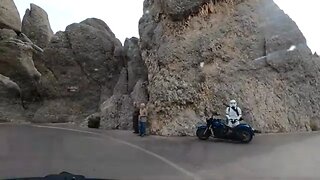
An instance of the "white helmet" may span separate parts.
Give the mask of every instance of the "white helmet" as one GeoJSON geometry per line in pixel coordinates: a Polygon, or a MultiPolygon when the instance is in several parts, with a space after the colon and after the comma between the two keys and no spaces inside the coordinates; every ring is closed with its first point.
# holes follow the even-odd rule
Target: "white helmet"
{"type": "Polygon", "coordinates": [[[237,105],[237,104],[236,100],[231,100],[230,103],[230,107],[236,107],[237,105]]]}

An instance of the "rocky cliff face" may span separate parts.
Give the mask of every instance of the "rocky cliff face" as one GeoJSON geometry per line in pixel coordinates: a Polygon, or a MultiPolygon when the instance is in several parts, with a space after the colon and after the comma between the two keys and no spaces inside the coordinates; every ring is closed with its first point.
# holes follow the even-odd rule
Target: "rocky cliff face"
{"type": "Polygon", "coordinates": [[[142,59],[138,44],[138,39],[136,38],[126,39],[123,49],[123,57],[125,61],[125,66],[122,70],[119,78],[117,83],[113,89],[113,94],[110,98],[103,102],[100,106],[100,113],[102,122],[101,124],[103,128],[110,129],[132,129],[132,114],[134,109],[133,102],[141,103],[145,103],[148,101],[147,82],[147,69],[142,59]]]}
{"type": "Polygon", "coordinates": [[[142,56],[148,67],[149,79],[149,106],[152,133],[164,135],[181,135],[194,133],[194,126],[198,120],[217,111],[223,116],[225,108],[223,104],[235,98],[244,112],[244,118],[255,127],[267,131],[275,132],[309,130],[314,121],[319,121],[318,103],[319,97],[319,59],[312,55],[306,44],[306,40],[294,22],[271,0],[250,0],[166,1],[145,0],[144,5],[144,14],[139,23],[142,56]]]}
{"type": "Polygon", "coordinates": [[[13,0],[1,0],[0,9],[0,29],[6,28],[8,29],[12,29],[17,32],[21,32],[21,21],[19,13],[17,9],[13,0]]]}
{"type": "Polygon", "coordinates": [[[53,32],[50,25],[47,13],[40,7],[34,4],[31,4],[29,9],[26,10],[22,23],[22,32],[28,36],[35,44],[42,48],[45,48],[49,42],[53,35],[53,32]]]}
{"type": "Polygon", "coordinates": [[[60,32],[56,33],[44,51],[43,60],[45,65],[51,72],[54,76],[54,85],[55,92],[50,93],[51,99],[47,100],[45,105],[38,110],[35,115],[34,122],[40,122],[44,121],[49,122],[81,121],[87,116],[97,111],[99,107],[99,103],[110,97],[113,93],[112,89],[115,85],[118,79],[121,70],[123,66],[123,60],[115,56],[117,50],[122,48],[120,41],[114,35],[107,25],[102,21],[98,19],[88,19],[80,23],[69,25],[64,32],[60,32]]]}
{"type": "Polygon", "coordinates": [[[64,32],[58,32],[53,36],[47,13],[38,6],[31,4],[31,8],[27,10],[23,20],[21,33],[21,22],[16,23],[19,15],[12,0],[0,5],[5,7],[1,9],[0,24],[0,100],[0,121],[29,121],[37,123],[60,122],[71,122],[82,123],[86,117],[101,116],[106,128],[130,128],[133,100],[147,102],[146,89],[147,72],[141,57],[137,38],[128,39],[124,47],[105,23],[98,19],[92,18],[68,26],[64,32]]]}
{"type": "Polygon", "coordinates": [[[13,2],[4,0],[0,9],[0,121],[29,121],[38,123],[57,122],[73,122],[86,125],[89,119],[101,119],[101,126],[105,129],[131,129],[133,102],[148,103],[150,127],[152,133],[162,135],[194,135],[195,124],[205,117],[217,112],[224,116],[224,104],[235,98],[243,110],[245,120],[257,128],[267,132],[304,131],[319,128],[319,103],[320,98],[319,75],[320,70],[319,57],[311,54],[304,37],[294,22],[270,0],[144,0],[144,14],[139,23],[140,39],[135,38],[127,39],[123,46],[110,29],[103,21],[93,18],[69,25],[64,32],[58,32],[53,35],[46,12],[34,4],[27,10],[22,23],[22,34],[19,15],[13,2]]]}
{"type": "Polygon", "coordinates": [[[29,118],[29,112],[25,111],[27,104],[34,101],[39,97],[37,92],[38,84],[41,78],[41,75],[34,65],[32,57],[34,56],[32,54],[41,53],[41,49],[36,49],[36,46],[29,42],[27,38],[21,34],[17,35],[13,30],[5,29],[0,29],[0,85],[1,93],[0,97],[1,101],[0,106],[0,121],[9,121],[13,120],[20,121],[24,121],[29,118]]]}

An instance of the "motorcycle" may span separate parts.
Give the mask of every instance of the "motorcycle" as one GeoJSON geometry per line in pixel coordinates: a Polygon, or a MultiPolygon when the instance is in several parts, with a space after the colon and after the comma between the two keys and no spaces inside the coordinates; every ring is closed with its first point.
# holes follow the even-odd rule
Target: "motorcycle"
{"type": "Polygon", "coordinates": [[[230,128],[230,127],[226,125],[225,120],[220,119],[216,119],[212,117],[206,120],[206,124],[201,124],[197,126],[197,130],[196,133],[197,137],[201,140],[206,140],[211,136],[214,138],[231,140],[243,142],[241,143],[248,143],[252,140],[254,135],[255,135],[255,130],[249,125],[244,123],[240,124],[233,128],[230,128]]]}

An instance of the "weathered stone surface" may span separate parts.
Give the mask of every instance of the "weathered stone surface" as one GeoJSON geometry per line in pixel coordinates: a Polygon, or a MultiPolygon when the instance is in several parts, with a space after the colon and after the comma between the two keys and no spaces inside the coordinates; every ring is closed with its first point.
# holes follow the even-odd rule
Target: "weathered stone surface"
{"type": "Polygon", "coordinates": [[[147,75],[140,72],[133,71],[133,69],[139,70],[145,68],[144,64],[140,57],[140,52],[136,44],[131,44],[131,40],[127,40],[124,47],[125,59],[128,62],[128,68],[123,68],[120,75],[118,81],[113,90],[113,95],[108,99],[102,103],[100,107],[101,123],[101,127],[105,129],[132,129],[132,114],[134,110],[133,102],[143,103],[148,101],[147,88],[145,80],[147,75]],[[129,88],[130,82],[133,84],[132,90],[129,88]],[[130,62],[133,62],[132,65],[129,65],[130,62]],[[132,70],[130,74],[130,69],[132,70]]]}
{"type": "Polygon", "coordinates": [[[130,39],[126,39],[125,43],[124,44],[124,49],[125,59],[127,60],[128,72],[128,91],[131,92],[139,79],[142,79],[143,81],[147,81],[147,76],[148,74],[147,69],[144,62],[143,61],[141,56],[141,52],[139,46],[139,40],[136,38],[132,38],[130,39]]]}
{"type": "MultiPolygon", "coordinates": [[[[232,99],[236,99],[243,110],[245,119],[256,128],[269,132],[296,131],[303,131],[310,130],[310,122],[319,117],[318,107],[319,95],[319,59],[312,55],[306,44],[306,40],[296,25],[272,0],[224,1],[211,1],[205,4],[197,0],[199,12],[189,11],[187,7],[178,12],[190,12],[182,19],[173,19],[167,8],[157,1],[151,1],[145,0],[144,14],[139,23],[142,56],[148,68],[149,92],[149,101],[148,105],[152,132],[161,135],[190,135],[194,133],[195,119],[201,119],[204,115],[208,116],[214,112],[218,112],[223,116],[225,107],[222,105],[232,99]]],[[[181,7],[178,3],[186,3],[190,1],[166,1],[177,5],[177,10],[181,7]]]]}
{"type": "Polygon", "coordinates": [[[117,95],[128,94],[128,73],[126,68],[123,68],[120,74],[120,76],[117,83],[114,88],[113,93],[113,95],[117,95]]]}
{"type": "Polygon", "coordinates": [[[21,90],[19,86],[9,78],[0,74],[0,123],[2,122],[19,121],[23,121],[25,120],[23,107],[21,105],[21,90]]]}
{"type": "Polygon", "coordinates": [[[147,86],[147,82],[142,80],[139,80],[134,87],[134,88],[130,95],[133,100],[133,102],[137,102],[138,104],[143,103],[147,103],[148,101],[148,95],[147,86]]]}
{"type": "Polygon", "coordinates": [[[41,76],[40,72],[35,68],[32,56],[35,51],[31,44],[20,40],[15,37],[15,39],[5,39],[0,41],[0,73],[5,76],[9,77],[12,80],[18,84],[22,92],[22,96],[24,100],[31,101],[37,97],[36,87],[36,83],[40,80],[41,76]]]}
{"type": "Polygon", "coordinates": [[[162,7],[164,12],[169,15],[173,19],[171,20],[177,21],[182,20],[192,14],[199,12],[199,11],[201,7],[204,3],[209,2],[209,0],[162,0],[162,7]]]}
{"type": "Polygon", "coordinates": [[[132,118],[133,106],[133,102],[129,95],[113,95],[113,96],[108,99],[108,100],[101,104],[101,127],[105,129],[131,129],[132,127],[132,118]]]}
{"type": "Polygon", "coordinates": [[[78,105],[74,102],[63,99],[55,99],[57,100],[52,100],[43,102],[42,106],[39,108],[37,110],[34,114],[34,116],[30,121],[34,123],[59,123],[74,122],[78,122],[86,117],[83,115],[85,111],[81,105],[81,104],[78,105]]]}
{"type": "Polygon", "coordinates": [[[203,118],[217,112],[223,115],[225,108],[222,104],[232,99],[236,99],[243,110],[245,120],[264,132],[302,131],[319,129],[319,110],[320,90],[318,79],[320,70],[319,57],[311,54],[304,37],[293,21],[278,8],[272,0],[200,0],[196,1],[184,0],[145,0],[144,5],[144,14],[139,23],[140,39],[135,38],[127,39],[123,47],[107,25],[103,21],[93,18],[68,26],[64,32],[59,32],[51,38],[52,34],[47,15],[42,9],[32,4],[25,16],[23,30],[27,35],[20,33],[21,23],[12,0],[0,4],[9,8],[0,9],[0,121],[23,120],[27,119],[37,123],[56,122],[86,122],[90,119],[101,118],[101,127],[107,129],[131,129],[133,106],[133,102],[148,102],[150,129],[152,133],[163,135],[192,135],[195,131],[195,124],[203,118]],[[42,49],[36,46],[33,41],[41,47],[46,47],[42,55],[42,49]],[[22,109],[24,103],[28,104],[28,110],[22,109]],[[38,32],[34,38],[32,32],[38,32]]]}
{"type": "Polygon", "coordinates": [[[100,107],[101,123],[101,127],[105,129],[132,129],[132,124],[133,102],[135,101],[140,103],[148,101],[146,81],[147,79],[147,70],[145,65],[142,60],[137,38],[132,38],[126,40],[123,48],[117,50],[117,56],[122,57],[126,65],[122,70],[117,83],[113,89],[113,95],[102,102],[100,107]]]}
{"type": "Polygon", "coordinates": [[[0,32],[0,121],[25,121],[31,118],[32,116],[33,107],[26,105],[33,102],[39,98],[37,91],[37,84],[42,75],[38,71],[34,65],[32,57],[35,52],[37,52],[33,47],[33,45],[29,42],[21,41],[25,39],[18,35],[12,30],[6,29],[1,29],[0,32]],[[30,111],[25,110],[29,107],[30,111]]]}
{"type": "Polygon", "coordinates": [[[51,28],[47,13],[40,7],[34,4],[30,4],[30,9],[27,9],[23,18],[22,25],[22,32],[26,34],[32,41],[34,43],[40,47],[42,48],[46,47],[53,35],[53,32],[51,28]]]}
{"type": "Polygon", "coordinates": [[[123,69],[117,84],[114,89],[114,94],[107,100],[103,102],[100,106],[101,128],[106,129],[132,129],[132,114],[134,110],[133,103],[134,102],[140,103],[144,102],[144,103],[148,102],[147,83],[141,80],[137,82],[132,92],[131,93],[127,90],[128,82],[126,69],[123,69]]]}
{"type": "Polygon", "coordinates": [[[98,19],[88,19],[80,23],[69,25],[64,32],[58,32],[51,40],[44,52],[44,57],[45,65],[51,72],[57,80],[56,92],[57,92],[56,98],[66,102],[64,103],[69,105],[64,107],[67,115],[70,116],[77,116],[78,121],[83,121],[85,117],[98,111],[100,103],[112,96],[114,87],[117,83],[120,71],[123,67],[123,62],[114,56],[116,49],[121,49],[121,43],[114,35],[106,24],[102,21],[98,19]]]}
{"type": "Polygon", "coordinates": [[[41,8],[31,4],[31,8],[25,13],[23,24],[23,33],[17,33],[9,29],[0,29],[0,72],[1,76],[0,97],[2,101],[1,108],[8,114],[0,114],[0,120],[21,119],[37,123],[54,123],[73,122],[83,124],[93,117],[101,117],[103,128],[114,129],[130,129],[132,121],[133,103],[130,93],[138,100],[147,102],[146,91],[147,70],[142,60],[137,38],[128,39],[124,48],[107,25],[101,20],[92,18],[68,26],[64,32],[58,32],[51,39],[52,33],[47,15],[41,8]],[[10,97],[7,91],[13,88],[14,97],[10,97]],[[14,105],[21,107],[13,109],[14,105]],[[41,47],[45,47],[44,52],[41,47]],[[21,111],[23,107],[27,109],[21,111]],[[17,114],[18,118],[12,114],[17,114]]]}
{"type": "Polygon", "coordinates": [[[77,56],[77,58],[81,65],[83,65],[83,70],[95,81],[100,84],[104,84],[108,80],[110,80],[113,76],[116,71],[117,75],[122,68],[123,67],[119,66],[123,62],[119,62],[118,59],[113,58],[114,52],[117,47],[121,47],[120,40],[116,39],[114,35],[106,24],[102,21],[98,19],[88,19],[78,24],[72,24],[66,28],[66,34],[71,46],[73,51],[77,56]],[[91,41],[87,42],[89,38],[91,41]]]}
{"type": "Polygon", "coordinates": [[[19,96],[21,91],[18,85],[9,78],[0,74],[0,82],[4,88],[5,86],[9,92],[9,93],[13,93],[14,97],[19,96]]]}
{"type": "Polygon", "coordinates": [[[12,38],[16,38],[17,36],[16,32],[12,31],[14,30],[8,29],[0,29],[0,40],[6,40],[12,38]]]}
{"type": "Polygon", "coordinates": [[[21,21],[19,13],[15,4],[13,0],[1,0],[0,7],[0,29],[6,28],[7,29],[11,29],[17,32],[21,32],[21,21]]]}

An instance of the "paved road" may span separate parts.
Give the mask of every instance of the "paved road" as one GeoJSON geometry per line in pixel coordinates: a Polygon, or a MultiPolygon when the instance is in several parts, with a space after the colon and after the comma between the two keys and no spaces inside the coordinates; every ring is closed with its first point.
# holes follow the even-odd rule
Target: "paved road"
{"type": "Polygon", "coordinates": [[[252,143],[246,145],[221,141],[200,141],[194,138],[186,137],[181,138],[148,137],[142,138],[135,136],[130,132],[118,131],[85,130],[69,127],[70,130],[58,127],[39,127],[28,125],[0,125],[0,179],[7,178],[31,176],[44,176],[51,173],[66,171],[84,175],[88,177],[124,179],[198,179],[239,180],[255,180],[259,179],[266,180],[278,179],[285,180],[294,179],[299,180],[320,179],[320,134],[316,133],[306,134],[257,136],[252,143]]]}

